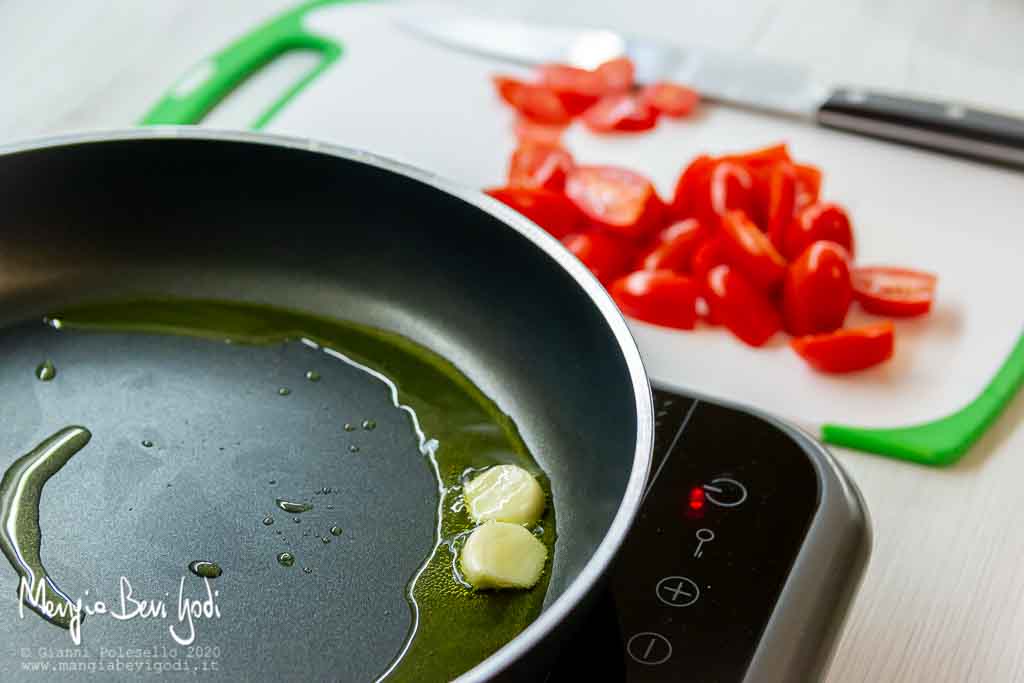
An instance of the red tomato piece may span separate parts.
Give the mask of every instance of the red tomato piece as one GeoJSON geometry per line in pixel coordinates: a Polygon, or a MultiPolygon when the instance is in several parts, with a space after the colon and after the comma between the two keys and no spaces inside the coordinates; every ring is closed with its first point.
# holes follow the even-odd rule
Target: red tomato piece
{"type": "Polygon", "coordinates": [[[630,90],[634,86],[635,67],[632,61],[627,57],[620,57],[605,62],[598,66],[595,71],[603,80],[606,93],[622,92],[630,90]]]}
{"type": "Polygon", "coordinates": [[[641,237],[656,229],[663,215],[663,205],[651,181],[639,174],[622,168],[609,166],[576,166],[566,180],[565,193],[588,218],[599,226],[621,235],[633,238],[641,237]]]}
{"type": "Polygon", "coordinates": [[[539,85],[523,82],[513,78],[502,76],[496,76],[493,80],[500,96],[510,105],[525,116],[542,123],[567,123],[571,120],[572,116],[556,93],[549,89],[539,85]]]}
{"type": "Polygon", "coordinates": [[[720,158],[721,161],[728,161],[742,164],[752,167],[756,167],[781,162],[792,162],[787,146],[784,142],[767,147],[758,149],[748,152],[729,155],[720,158]]]}
{"type": "Polygon", "coordinates": [[[567,175],[573,168],[574,162],[569,152],[560,146],[533,142],[522,142],[516,149],[511,157],[508,174],[510,186],[541,188],[561,192],[564,187],[567,175]]]}
{"type": "Polygon", "coordinates": [[[712,171],[710,181],[710,207],[712,212],[718,216],[723,216],[728,212],[734,210],[741,210],[750,215],[753,202],[753,180],[749,171],[743,166],[737,163],[727,161],[718,163],[712,171]]]}
{"type": "Polygon", "coordinates": [[[791,340],[790,345],[811,367],[819,371],[829,373],[843,373],[862,370],[888,360],[894,353],[894,329],[891,320],[854,329],[844,329],[827,334],[798,337],[791,340]]]}
{"type": "Polygon", "coordinates": [[[615,281],[609,291],[624,315],[656,325],[681,329],[693,329],[696,319],[696,301],[699,290],[698,285],[690,278],[665,269],[653,271],[636,271],[615,281]]]}
{"type": "Polygon", "coordinates": [[[749,345],[757,347],[764,344],[781,329],[782,321],[771,300],[743,277],[739,272],[727,265],[717,265],[709,271],[704,280],[704,298],[710,310],[713,319],[723,324],[738,338],[749,345]]]}
{"type": "Polygon", "coordinates": [[[681,174],[676,184],[672,205],[673,214],[678,218],[683,218],[695,216],[697,212],[698,196],[706,196],[710,174],[715,166],[715,160],[707,155],[701,155],[694,159],[681,174]]]}
{"type": "Polygon", "coordinates": [[[782,308],[785,327],[790,334],[798,336],[834,331],[842,326],[853,297],[848,252],[840,245],[827,241],[818,241],[810,245],[788,268],[783,288],[782,308]]]}
{"type": "Polygon", "coordinates": [[[523,115],[519,115],[516,120],[514,130],[515,136],[519,142],[535,142],[556,145],[560,144],[562,136],[568,126],[568,123],[548,124],[537,122],[523,115]]]}
{"type": "Polygon", "coordinates": [[[775,248],[781,252],[783,248],[786,230],[793,219],[796,203],[797,179],[796,173],[792,165],[787,162],[781,162],[772,165],[768,175],[767,188],[767,204],[764,208],[765,228],[770,240],[775,248]]]}
{"type": "Polygon", "coordinates": [[[582,114],[582,120],[589,129],[596,133],[623,132],[636,132],[650,129],[656,125],[658,112],[640,98],[631,93],[619,93],[604,96],[582,114]]]}
{"type": "Polygon", "coordinates": [[[786,227],[783,253],[788,258],[793,259],[799,256],[811,243],[821,240],[827,240],[841,244],[852,256],[854,252],[854,242],[851,222],[845,210],[837,204],[820,202],[805,207],[798,212],[796,218],[786,227]]]}
{"type": "Polygon", "coordinates": [[[726,259],[759,288],[766,291],[774,290],[782,281],[786,272],[787,262],[772,245],[769,239],[748,217],[743,211],[729,211],[723,218],[721,224],[721,232],[726,259]]]}
{"type": "Polygon", "coordinates": [[[597,72],[561,64],[547,64],[539,68],[538,73],[539,83],[553,91],[561,100],[567,111],[574,115],[578,115],[596,102],[606,91],[605,79],[597,72]]]}
{"type": "Polygon", "coordinates": [[[870,313],[896,317],[906,317],[920,315],[930,311],[933,301],[937,280],[936,276],[929,273],[894,267],[865,267],[854,269],[852,274],[854,294],[860,306],[870,313]]]}
{"type": "Polygon", "coordinates": [[[801,209],[818,201],[822,179],[822,172],[814,166],[801,164],[795,164],[794,166],[797,176],[797,189],[796,208],[801,209]]]}
{"type": "Polygon", "coordinates": [[[682,118],[691,113],[699,101],[699,94],[694,90],[683,85],[662,81],[646,86],[641,92],[641,99],[660,113],[673,118],[682,118]]]}
{"type": "Polygon", "coordinates": [[[487,194],[516,210],[557,238],[561,237],[576,230],[584,220],[578,208],[561,193],[543,189],[516,187],[502,187],[485,190],[487,194]]]}
{"type": "Polygon", "coordinates": [[[562,238],[563,245],[591,270],[597,279],[606,285],[627,271],[633,259],[634,247],[628,241],[616,236],[596,231],[586,233],[573,233],[562,238]]]}
{"type": "Polygon", "coordinates": [[[694,251],[691,262],[691,271],[694,276],[700,280],[703,280],[707,273],[716,266],[721,265],[726,263],[726,257],[721,237],[715,236],[705,241],[694,251]]]}
{"type": "Polygon", "coordinates": [[[641,259],[640,268],[647,271],[662,270],[670,270],[682,273],[689,272],[694,252],[708,238],[708,232],[696,219],[690,218],[675,223],[662,230],[658,237],[658,241],[641,259]]]}

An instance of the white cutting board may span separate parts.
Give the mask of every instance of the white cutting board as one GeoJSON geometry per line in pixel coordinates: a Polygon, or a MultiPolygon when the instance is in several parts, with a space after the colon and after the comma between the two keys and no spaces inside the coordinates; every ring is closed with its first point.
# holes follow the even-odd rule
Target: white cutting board
{"type": "MultiPolygon", "coordinates": [[[[651,378],[670,385],[752,405],[812,427],[831,421],[868,427],[902,426],[932,420],[956,411],[980,392],[1014,345],[1024,326],[1024,308],[1019,301],[1018,271],[1024,258],[1024,174],[824,130],[796,121],[710,105],[683,122],[662,120],[654,132],[613,137],[593,136],[576,123],[564,140],[579,162],[621,164],[648,174],[667,198],[682,167],[697,154],[739,151],[787,140],[796,159],[818,165],[825,170],[824,197],[845,204],[854,219],[859,263],[907,265],[939,274],[938,304],[930,317],[898,322],[896,358],[881,367],[848,376],[825,376],[810,371],[788,348],[781,334],[769,348],[750,349],[721,329],[705,328],[689,334],[630,321],[651,378]]],[[[496,98],[489,76],[518,71],[506,64],[456,52],[415,37],[397,26],[394,18],[416,9],[405,5],[356,4],[318,8],[305,17],[306,29],[342,42],[344,54],[267,124],[267,131],[309,137],[367,150],[419,166],[477,188],[503,184],[509,154],[514,146],[513,113],[496,98]]],[[[849,324],[868,318],[853,310],[849,324]]]]}

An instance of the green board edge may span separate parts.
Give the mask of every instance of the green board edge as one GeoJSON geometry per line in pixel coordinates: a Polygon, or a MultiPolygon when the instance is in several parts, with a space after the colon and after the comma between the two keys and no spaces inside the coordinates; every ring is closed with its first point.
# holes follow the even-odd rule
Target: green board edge
{"type": "Polygon", "coordinates": [[[251,128],[257,130],[263,127],[302,90],[341,56],[342,45],[328,37],[310,33],[305,29],[303,19],[307,13],[323,6],[342,3],[348,0],[310,0],[270,20],[217,53],[203,60],[187,72],[140,121],[140,125],[196,125],[229,94],[249,77],[283,54],[293,50],[310,50],[319,54],[320,60],[252,122],[251,128]],[[194,79],[198,82],[193,87],[190,82],[194,79]]]}
{"type": "Polygon", "coordinates": [[[1004,409],[1024,382],[1024,334],[1022,334],[994,377],[977,397],[957,412],[931,422],[900,428],[862,428],[825,423],[821,430],[821,438],[827,443],[929,465],[949,465],[958,461],[1004,409]]]}

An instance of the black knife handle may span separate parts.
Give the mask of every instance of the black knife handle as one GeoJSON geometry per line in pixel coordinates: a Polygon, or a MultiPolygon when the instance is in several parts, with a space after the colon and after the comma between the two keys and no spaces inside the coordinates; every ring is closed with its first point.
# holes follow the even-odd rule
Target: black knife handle
{"type": "Polygon", "coordinates": [[[837,89],[817,112],[817,122],[824,126],[957,155],[1024,169],[1024,119],[992,113],[958,105],[884,94],[857,89],[837,89]]]}

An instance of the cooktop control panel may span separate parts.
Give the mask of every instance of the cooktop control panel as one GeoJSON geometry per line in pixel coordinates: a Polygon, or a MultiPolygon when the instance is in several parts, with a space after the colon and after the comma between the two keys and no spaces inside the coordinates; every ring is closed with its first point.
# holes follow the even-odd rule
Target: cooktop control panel
{"type": "Polygon", "coordinates": [[[607,594],[569,648],[550,680],[563,680],[565,663],[581,657],[601,670],[608,680],[730,682],[743,680],[821,500],[818,477],[804,447],[772,423],[739,410],[655,390],[656,436],[652,469],[640,515],[618,557],[607,594]]]}

